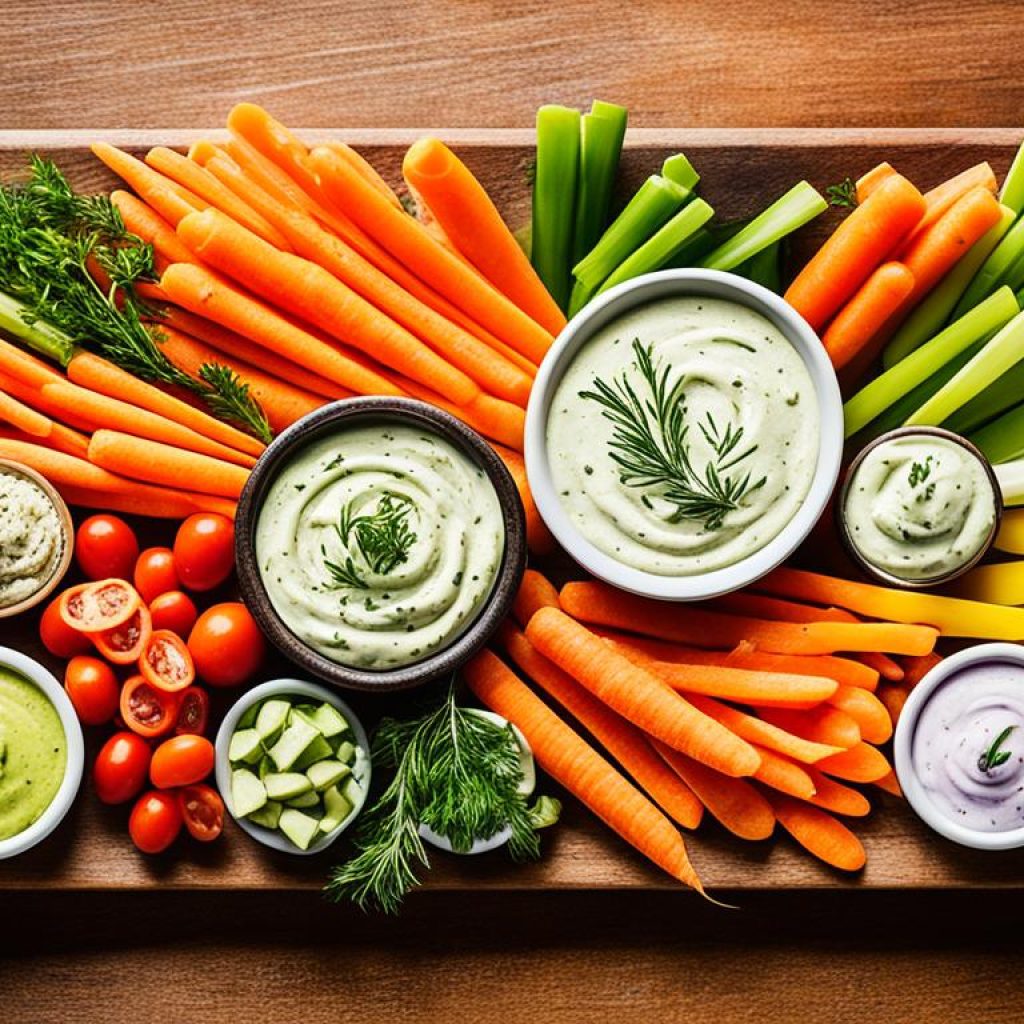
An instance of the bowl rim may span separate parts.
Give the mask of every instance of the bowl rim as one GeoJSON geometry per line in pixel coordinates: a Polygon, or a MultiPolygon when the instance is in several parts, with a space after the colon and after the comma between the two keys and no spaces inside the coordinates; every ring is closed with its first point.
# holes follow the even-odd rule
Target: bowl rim
{"type": "Polygon", "coordinates": [[[484,646],[509,612],[525,568],[527,556],[525,512],[513,478],[498,454],[481,435],[444,410],[414,399],[385,396],[368,396],[340,400],[326,405],[305,416],[280,434],[259,458],[241,494],[236,515],[236,564],[240,595],[266,636],[285,656],[313,675],[334,685],[365,692],[390,692],[424,685],[452,674],[484,646]],[[274,609],[259,571],[256,555],[256,530],[264,498],[282,463],[293,453],[349,420],[390,420],[406,424],[413,423],[445,439],[486,472],[497,496],[504,527],[505,541],[502,556],[490,592],[473,619],[449,643],[422,661],[383,671],[362,670],[338,663],[313,650],[291,631],[274,609]]]}
{"type": "Polygon", "coordinates": [[[981,832],[953,822],[940,812],[925,790],[913,766],[912,745],[921,713],[935,691],[952,676],[969,666],[988,663],[1011,663],[1024,668],[1024,647],[1017,644],[1000,642],[980,644],[960,651],[946,658],[928,672],[912,690],[902,710],[894,734],[894,766],[900,786],[908,802],[919,818],[935,832],[960,845],[981,850],[1005,850],[1024,847],[1024,826],[1001,832],[981,832]]]}
{"type": "Polygon", "coordinates": [[[249,690],[233,703],[224,716],[214,741],[215,755],[214,778],[228,812],[237,825],[252,838],[270,848],[283,852],[301,856],[313,855],[326,849],[356,820],[366,802],[369,793],[372,775],[372,765],[368,735],[359,718],[337,692],[319,683],[288,677],[282,677],[261,683],[249,690]],[[361,796],[352,811],[334,831],[321,835],[305,850],[300,849],[275,830],[256,824],[236,815],[233,808],[231,769],[228,753],[231,738],[243,714],[256,703],[270,697],[287,695],[313,698],[330,704],[344,716],[353,731],[357,744],[365,753],[365,769],[361,796]]]}
{"type": "Polygon", "coordinates": [[[74,551],[74,524],[68,505],[51,482],[33,468],[16,460],[0,458],[0,471],[8,471],[22,476],[38,486],[52,503],[57,513],[61,525],[63,548],[60,560],[48,580],[39,588],[17,603],[0,608],[0,619],[11,617],[27,611],[37,606],[52,594],[69,570],[74,551]]]}
{"type": "Polygon", "coordinates": [[[79,790],[84,770],[85,750],[82,728],[70,699],[53,674],[39,662],[27,655],[8,647],[0,647],[0,666],[10,669],[40,689],[55,708],[65,734],[66,758],[64,777],[52,800],[37,820],[21,832],[0,841],[0,860],[16,856],[32,848],[49,836],[64,819],[71,807],[79,790]]]}
{"type": "Polygon", "coordinates": [[[740,589],[776,568],[804,541],[825,510],[839,476],[843,447],[842,403],[837,378],[818,335],[784,299],[760,285],[730,273],[713,270],[681,268],[645,274],[611,288],[576,315],[561,332],[539,368],[526,413],[525,460],[531,492],[540,515],[563,548],[592,575],[630,593],[668,601],[692,601],[716,597],[740,589]],[[661,299],[684,296],[703,296],[734,301],[766,317],[782,332],[806,365],[818,403],[820,428],[817,460],[808,493],[792,519],[767,544],[736,563],[709,572],[683,576],[663,576],[632,568],[604,553],[582,535],[564,511],[553,482],[546,442],[546,425],[554,392],[579,349],[600,329],[634,307],[661,299]]]}

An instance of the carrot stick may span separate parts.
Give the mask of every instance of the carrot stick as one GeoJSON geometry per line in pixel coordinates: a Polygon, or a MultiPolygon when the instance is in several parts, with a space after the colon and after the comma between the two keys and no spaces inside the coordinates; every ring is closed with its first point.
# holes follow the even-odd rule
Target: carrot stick
{"type": "Polygon", "coordinates": [[[99,142],[91,145],[92,152],[139,195],[144,202],[152,208],[174,228],[187,213],[206,208],[207,204],[193,193],[177,184],[129,154],[105,143],[99,142]]]}
{"type": "Polygon", "coordinates": [[[885,708],[894,728],[897,724],[910,693],[906,686],[896,685],[883,685],[878,692],[878,697],[885,708]]]}
{"type": "Polygon", "coordinates": [[[896,797],[901,798],[904,796],[894,771],[890,771],[890,773],[881,779],[875,781],[874,785],[896,797]]]}
{"type": "Polygon", "coordinates": [[[528,546],[532,552],[538,555],[548,555],[556,549],[556,543],[535,505],[529,485],[524,461],[521,455],[499,445],[493,445],[495,450],[509,471],[520,494],[526,516],[528,546]]]}
{"type": "Polygon", "coordinates": [[[69,485],[58,485],[58,491],[68,504],[80,507],[147,517],[180,520],[200,511],[215,511],[234,519],[234,503],[228,503],[228,507],[204,508],[199,496],[193,497],[182,492],[152,487],[152,493],[112,493],[69,485]]]}
{"type": "Polygon", "coordinates": [[[856,183],[856,196],[858,204],[863,204],[870,195],[884,182],[897,174],[894,168],[887,162],[882,162],[859,178],[856,183]]]}
{"type": "Polygon", "coordinates": [[[88,437],[82,433],[52,420],[50,433],[44,438],[25,433],[15,428],[0,425],[0,438],[44,446],[52,450],[82,459],[87,459],[88,437]]]}
{"type": "Polygon", "coordinates": [[[904,659],[905,673],[903,680],[908,691],[912,689],[920,682],[923,677],[940,663],[943,658],[938,654],[934,652],[920,657],[904,659]]]}
{"type": "Polygon", "coordinates": [[[234,499],[238,498],[250,473],[245,469],[208,456],[181,450],[162,443],[134,437],[117,431],[102,429],[93,434],[89,444],[89,459],[98,466],[131,478],[174,488],[187,489],[234,499]]]}
{"type": "Polygon", "coordinates": [[[844,816],[859,817],[866,816],[872,807],[866,797],[859,791],[844,785],[812,768],[807,771],[815,787],[815,794],[809,798],[809,802],[827,811],[844,816]]]}
{"type": "Polygon", "coordinates": [[[369,183],[378,189],[396,209],[404,210],[401,200],[397,194],[376,170],[371,163],[354,149],[343,142],[334,141],[322,144],[346,161],[369,183]]]}
{"type": "Polygon", "coordinates": [[[500,629],[499,638],[505,652],[522,671],[575,718],[634,779],[637,784],[675,821],[687,828],[695,828],[699,825],[703,809],[702,804],[668,767],[641,731],[606,706],[572,678],[535,650],[524,634],[507,621],[500,629]]]}
{"type": "Polygon", "coordinates": [[[761,758],[761,763],[753,778],[774,790],[805,800],[811,799],[815,793],[814,783],[807,771],[784,756],[766,748],[756,747],[758,753],[761,758]]]}
{"type": "Polygon", "coordinates": [[[863,738],[869,743],[878,744],[888,741],[892,735],[892,721],[883,703],[873,693],[856,687],[840,686],[828,700],[830,705],[850,715],[857,723],[863,738]]]}
{"type": "Polygon", "coordinates": [[[50,381],[62,379],[62,375],[53,367],[9,342],[0,338],[0,371],[26,385],[37,388],[50,381]]]}
{"type": "Polygon", "coordinates": [[[919,191],[903,176],[895,174],[884,181],[849,214],[798,275],[785,293],[785,298],[818,332],[854,297],[896,245],[909,233],[925,212],[925,203],[919,191]]]}
{"type": "Polygon", "coordinates": [[[890,681],[899,681],[903,679],[905,673],[901,665],[888,655],[877,652],[862,652],[857,655],[857,659],[877,672],[881,677],[890,681]]]}
{"type": "Polygon", "coordinates": [[[700,712],[647,671],[633,664],[559,609],[543,608],[532,617],[526,629],[527,638],[539,651],[589,690],[599,699],[650,735],[730,776],[750,775],[756,770],[759,760],[752,747],[700,712]]]}
{"type": "Polygon", "coordinates": [[[74,409],[44,393],[42,387],[33,387],[0,371],[0,389],[39,412],[55,420],[68,424],[82,431],[91,432],[96,426],[92,421],[74,409]]]}
{"type": "Polygon", "coordinates": [[[496,287],[529,316],[553,335],[559,333],[566,323],[565,317],[545,288],[484,188],[459,158],[436,138],[423,138],[409,148],[403,162],[403,177],[423,200],[455,247],[496,287]]]}
{"type": "Polygon", "coordinates": [[[109,198],[119,211],[126,228],[144,241],[152,245],[155,254],[170,262],[196,262],[196,258],[178,237],[172,226],[161,216],[131,193],[121,190],[114,190],[109,198]]]}
{"type": "Polygon", "coordinates": [[[860,841],[845,825],[820,809],[784,796],[773,796],[769,799],[779,823],[806,850],[829,865],[845,871],[859,871],[866,862],[866,854],[860,841]]]}
{"type": "Polygon", "coordinates": [[[484,649],[462,671],[469,688],[485,706],[514,723],[523,732],[540,766],[630,844],[672,876],[702,892],[701,884],[689,861],[682,838],[667,817],[553,712],[492,652],[484,649]]]}
{"type": "Polygon", "coordinates": [[[770,805],[752,785],[743,779],[730,777],[714,770],[655,739],[654,747],[712,815],[728,830],[741,838],[753,841],[768,838],[774,830],[775,816],[770,805]]]}
{"type": "Polygon", "coordinates": [[[988,162],[981,162],[961,172],[926,192],[923,197],[926,204],[926,211],[904,245],[910,242],[939,219],[965,194],[973,188],[982,187],[995,194],[998,187],[996,176],[988,162]]]}
{"type": "Polygon", "coordinates": [[[886,776],[892,767],[883,754],[874,747],[864,742],[860,742],[854,746],[819,762],[817,766],[820,771],[844,780],[862,783],[874,782],[886,776]]]}
{"type": "Polygon", "coordinates": [[[848,749],[860,742],[860,730],[856,720],[846,713],[830,706],[820,706],[806,711],[775,708],[759,708],[758,713],[761,718],[779,728],[812,742],[848,749]]]}
{"type": "Polygon", "coordinates": [[[51,434],[54,421],[0,389],[0,419],[30,436],[45,441],[51,434]]]}
{"type": "Polygon", "coordinates": [[[544,607],[559,607],[557,590],[545,576],[535,569],[529,567],[525,572],[513,604],[513,614],[519,625],[525,627],[534,613],[544,607]]]}

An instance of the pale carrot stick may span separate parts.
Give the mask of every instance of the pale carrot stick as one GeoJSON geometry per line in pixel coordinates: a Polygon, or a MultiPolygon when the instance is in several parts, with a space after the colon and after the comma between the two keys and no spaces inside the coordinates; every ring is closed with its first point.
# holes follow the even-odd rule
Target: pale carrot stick
{"type": "Polygon", "coordinates": [[[532,552],[538,555],[548,555],[556,549],[556,542],[542,519],[534,501],[530,489],[523,458],[520,454],[496,444],[493,447],[506,466],[516,485],[523,503],[526,519],[528,546],[532,552]]]}
{"type": "Polygon", "coordinates": [[[758,715],[769,723],[812,742],[848,749],[860,742],[860,730],[856,720],[844,712],[830,706],[821,706],[805,711],[796,711],[778,708],[758,708],[758,715]]]}
{"type": "Polygon", "coordinates": [[[761,759],[761,763],[753,778],[774,790],[805,800],[811,799],[815,793],[815,787],[812,778],[804,768],[778,753],[763,747],[755,747],[761,759]]]}
{"type": "Polygon", "coordinates": [[[513,615],[520,626],[525,627],[534,613],[544,607],[559,607],[557,590],[551,582],[536,569],[527,568],[519,587],[513,606],[513,615]]]}
{"type": "Polygon", "coordinates": [[[131,193],[121,190],[115,190],[110,197],[111,201],[119,211],[126,228],[144,241],[152,245],[156,255],[170,262],[195,262],[196,258],[178,237],[172,226],[162,217],[147,205],[131,193]]]}
{"type": "Polygon", "coordinates": [[[882,162],[860,177],[856,183],[856,197],[858,204],[863,204],[872,193],[884,182],[898,174],[888,162],[882,162]]]}
{"type": "Polygon", "coordinates": [[[177,184],[129,154],[105,143],[99,142],[91,145],[92,152],[135,191],[147,205],[151,207],[174,228],[187,213],[206,208],[207,204],[193,193],[177,184]]]}
{"type": "Polygon", "coordinates": [[[829,704],[850,715],[858,724],[862,736],[868,743],[882,744],[892,737],[893,723],[885,706],[878,697],[866,690],[856,687],[840,686],[828,700],[829,704]]]}
{"type": "Polygon", "coordinates": [[[836,868],[847,871],[859,871],[866,862],[866,854],[860,841],[845,825],[820,809],[784,796],[770,796],[770,802],[780,824],[802,846],[816,857],[836,868]]]}
{"type": "Polygon", "coordinates": [[[854,746],[819,762],[817,766],[820,771],[843,780],[861,783],[874,782],[886,776],[892,767],[883,754],[874,747],[864,742],[860,742],[854,746]]]}
{"type": "Polygon", "coordinates": [[[866,797],[859,791],[842,784],[813,768],[806,769],[815,787],[815,793],[808,801],[814,805],[832,813],[852,817],[863,817],[870,812],[871,806],[866,797]]]}

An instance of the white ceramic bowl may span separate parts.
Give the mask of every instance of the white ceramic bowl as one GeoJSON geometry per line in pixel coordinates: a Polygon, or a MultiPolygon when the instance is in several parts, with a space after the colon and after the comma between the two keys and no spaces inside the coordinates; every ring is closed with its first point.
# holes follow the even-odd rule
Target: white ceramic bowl
{"type": "Polygon", "coordinates": [[[39,688],[56,708],[65,735],[67,756],[64,778],[53,799],[41,816],[25,830],[0,842],[0,859],[10,858],[26,851],[40,842],[56,829],[71,807],[79,789],[83,773],[85,756],[83,736],[77,713],[62,686],[48,670],[31,658],[10,648],[0,647],[0,665],[24,677],[39,688]]]}
{"type": "Polygon", "coordinates": [[[322,851],[332,844],[358,816],[364,804],[369,790],[371,775],[368,737],[361,723],[347,704],[333,691],[321,685],[298,679],[283,678],[263,683],[246,692],[227,712],[218,731],[215,743],[215,776],[218,788],[229,812],[240,827],[254,839],[275,850],[298,855],[311,855],[322,851]],[[353,774],[361,783],[362,795],[347,818],[333,831],[316,838],[306,850],[301,850],[279,831],[261,826],[234,814],[231,787],[231,768],[228,753],[231,738],[243,714],[255,704],[268,697],[298,697],[310,701],[325,702],[337,709],[352,727],[358,752],[353,774]]]}
{"type": "Polygon", "coordinates": [[[919,817],[936,832],[961,845],[982,850],[1004,850],[1024,847],[1024,827],[1000,832],[982,832],[959,825],[941,813],[928,795],[914,769],[911,756],[914,737],[922,710],[938,687],[955,674],[972,665],[995,662],[1008,662],[1024,668],[1024,646],[1008,643],[987,643],[968,648],[943,660],[914,687],[900,715],[894,738],[894,756],[896,773],[905,797],[919,817]]]}
{"type": "Polygon", "coordinates": [[[538,372],[528,406],[525,431],[525,460],[531,491],[542,518],[565,550],[593,575],[629,592],[675,602],[704,599],[734,591],[765,575],[789,557],[809,533],[824,511],[838,478],[843,446],[842,402],[836,376],[819,338],[803,318],[777,294],[733,274],[701,269],[675,269],[647,274],[612,288],[581,311],[561,332],[538,372]],[[664,298],[693,295],[730,300],[756,311],[773,323],[791,343],[808,368],[820,410],[820,435],[818,456],[808,496],[794,517],[768,544],[736,564],[706,573],[682,577],[656,575],[627,566],[598,549],[580,533],[565,512],[553,482],[546,441],[546,427],[552,399],[564,373],[580,348],[599,330],[634,307],[664,298]]]}

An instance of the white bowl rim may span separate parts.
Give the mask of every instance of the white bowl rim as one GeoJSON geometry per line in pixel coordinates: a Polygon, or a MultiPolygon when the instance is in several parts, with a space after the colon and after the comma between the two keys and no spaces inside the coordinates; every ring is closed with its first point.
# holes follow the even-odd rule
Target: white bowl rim
{"type": "Polygon", "coordinates": [[[303,856],[313,855],[326,849],[356,820],[366,801],[370,786],[372,769],[368,736],[361,722],[349,706],[337,693],[326,686],[303,679],[282,677],[264,682],[247,691],[228,709],[218,730],[215,742],[215,779],[226,808],[240,828],[257,841],[278,851],[303,856]],[[347,818],[334,831],[317,837],[306,850],[301,850],[276,830],[264,827],[234,814],[231,790],[231,769],[228,753],[230,741],[240,718],[253,704],[270,697],[287,695],[310,698],[331,704],[347,719],[358,745],[366,752],[365,770],[362,786],[362,795],[347,818]]]}
{"type": "Polygon", "coordinates": [[[562,547],[591,574],[630,593],[671,601],[689,601],[711,598],[737,590],[770,572],[788,558],[806,538],[824,512],[838,480],[843,448],[843,411],[837,378],[820,340],[806,321],[778,294],[734,274],[712,270],[683,268],[653,272],[617,285],[588,305],[567,324],[546,356],[538,372],[527,408],[525,431],[525,461],[531,493],[542,518],[562,547]],[[809,492],[795,515],[777,535],[762,548],[733,565],[691,576],[663,576],[632,568],[612,558],[583,537],[566,514],[554,486],[546,447],[546,424],[554,391],[579,348],[598,330],[633,307],[649,301],[688,294],[735,301],[765,316],[786,336],[807,367],[818,400],[820,427],[818,457],[809,492]]]}
{"type": "Polygon", "coordinates": [[[967,648],[944,659],[924,676],[911,692],[901,712],[894,736],[894,767],[902,790],[908,802],[922,821],[939,834],[961,845],[981,850],[1007,850],[1024,846],[1024,826],[1000,832],[984,832],[965,827],[947,818],[936,806],[926,792],[913,766],[912,745],[920,715],[934,692],[951,677],[967,667],[979,664],[1007,662],[1024,668],[1024,646],[1011,643],[986,643],[967,648]]]}
{"type": "Polygon", "coordinates": [[[39,662],[27,655],[10,648],[0,647],[0,666],[10,669],[40,689],[57,711],[65,735],[66,762],[63,780],[50,803],[39,818],[27,828],[16,834],[0,841],[0,860],[16,856],[37,845],[54,831],[68,813],[78,792],[84,771],[85,749],[81,725],[70,699],[54,675],[39,662]]]}

